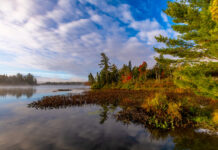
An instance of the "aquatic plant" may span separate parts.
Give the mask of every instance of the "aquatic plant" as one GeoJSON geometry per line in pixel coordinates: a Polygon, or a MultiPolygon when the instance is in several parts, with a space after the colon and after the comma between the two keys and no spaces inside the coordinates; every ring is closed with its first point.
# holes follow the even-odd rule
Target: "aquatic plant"
{"type": "Polygon", "coordinates": [[[137,91],[129,90],[97,90],[85,92],[81,94],[75,95],[67,95],[53,96],[43,97],[41,100],[33,102],[27,106],[39,109],[49,109],[71,107],[75,106],[79,106],[91,104],[102,106],[102,110],[100,116],[102,118],[100,122],[104,123],[107,118],[107,113],[110,108],[109,106],[118,107],[122,109],[113,115],[118,121],[122,121],[124,123],[134,123],[141,124],[154,128],[170,129],[178,127],[184,127],[193,126],[197,127],[206,126],[211,128],[217,130],[214,120],[216,123],[217,113],[213,110],[217,109],[218,105],[217,101],[211,99],[196,95],[190,91],[178,90],[173,91],[173,90],[164,89],[162,90],[135,90],[137,91]]]}

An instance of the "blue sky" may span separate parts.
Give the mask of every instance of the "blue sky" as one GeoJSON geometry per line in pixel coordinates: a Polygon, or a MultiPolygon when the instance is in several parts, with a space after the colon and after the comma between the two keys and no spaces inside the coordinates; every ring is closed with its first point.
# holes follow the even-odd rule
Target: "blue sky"
{"type": "Polygon", "coordinates": [[[154,36],[161,34],[167,36],[175,37],[176,33],[170,28],[171,20],[161,11],[167,8],[167,0],[2,0],[0,3],[0,74],[14,74],[20,72],[25,74],[29,72],[34,74],[41,81],[85,81],[89,72],[95,73],[99,71],[98,64],[100,57],[100,53],[104,52],[108,55],[112,62],[119,66],[131,60],[134,65],[138,65],[143,61],[147,61],[150,67],[155,64],[153,57],[157,55],[153,50],[153,46],[163,46],[155,41],[154,36]]]}

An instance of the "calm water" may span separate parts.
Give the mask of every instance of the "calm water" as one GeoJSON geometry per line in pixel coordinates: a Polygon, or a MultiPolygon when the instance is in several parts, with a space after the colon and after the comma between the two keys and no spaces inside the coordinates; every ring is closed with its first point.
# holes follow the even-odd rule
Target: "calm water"
{"type": "Polygon", "coordinates": [[[77,94],[89,89],[88,87],[82,86],[37,86],[35,87],[0,87],[0,150],[96,150],[117,150],[115,149],[124,150],[155,150],[159,149],[163,150],[174,149],[207,150],[212,149],[217,150],[218,146],[218,139],[216,136],[212,136],[202,133],[200,133],[193,129],[180,130],[176,129],[173,131],[163,131],[146,128],[140,125],[131,124],[125,125],[121,122],[117,122],[113,116],[119,109],[108,106],[87,105],[80,107],[76,106],[68,108],[47,110],[37,110],[33,108],[28,108],[27,104],[44,96],[67,94],[77,94]],[[58,89],[72,89],[72,91],[62,92],[54,92],[58,89]]]}

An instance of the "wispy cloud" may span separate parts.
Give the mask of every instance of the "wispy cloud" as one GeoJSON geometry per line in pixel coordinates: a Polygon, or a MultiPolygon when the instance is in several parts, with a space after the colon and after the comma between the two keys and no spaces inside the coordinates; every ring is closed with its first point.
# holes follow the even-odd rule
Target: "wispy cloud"
{"type": "MultiPolygon", "coordinates": [[[[150,57],[154,55],[152,48],[157,43],[153,37],[159,34],[168,35],[172,36],[174,34],[170,28],[164,29],[160,23],[155,18],[150,18],[139,20],[134,17],[131,10],[132,6],[126,3],[120,3],[116,5],[100,0],[56,0],[52,1],[42,0],[8,0],[6,1],[0,1],[0,53],[6,54],[0,58],[5,57],[9,59],[1,59],[0,62],[1,65],[17,67],[19,72],[19,68],[34,69],[45,71],[60,71],[75,76],[84,78],[90,72],[95,73],[98,69],[99,53],[105,52],[119,65],[127,62],[131,59],[136,66],[144,60],[147,61],[150,66],[154,64],[154,60],[150,57]]],[[[165,15],[160,14],[165,22],[168,20],[165,15]]]]}

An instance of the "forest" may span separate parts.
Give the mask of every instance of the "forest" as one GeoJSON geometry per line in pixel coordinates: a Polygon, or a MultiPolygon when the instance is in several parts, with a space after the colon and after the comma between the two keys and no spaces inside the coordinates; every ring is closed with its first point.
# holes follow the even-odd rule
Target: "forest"
{"type": "Polygon", "coordinates": [[[179,34],[176,38],[168,37],[161,35],[155,37],[157,41],[166,45],[162,47],[154,47],[154,49],[160,56],[155,57],[156,63],[154,67],[149,69],[147,66],[147,62],[142,62],[142,65],[132,67],[131,60],[128,64],[124,64],[122,68],[118,69],[116,65],[111,63],[105,53],[101,53],[101,60],[99,65],[101,69],[94,77],[90,72],[88,79],[93,89],[109,88],[122,89],[139,89],[165,87],[171,88],[178,87],[182,89],[188,89],[198,94],[215,99],[218,99],[218,35],[218,1],[214,0],[215,1],[190,1],[187,3],[183,1],[168,2],[168,8],[164,11],[173,21],[172,29],[179,34]]]}
{"type": "Polygon", "coordinates": [[[30,73],[26,75],[23,75],[19,73],[16,75],[9,76],[7,75],[0,75],[0,85],[37,85],[37,81],[35,77],[31,74],[30,73]]]}

